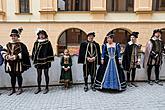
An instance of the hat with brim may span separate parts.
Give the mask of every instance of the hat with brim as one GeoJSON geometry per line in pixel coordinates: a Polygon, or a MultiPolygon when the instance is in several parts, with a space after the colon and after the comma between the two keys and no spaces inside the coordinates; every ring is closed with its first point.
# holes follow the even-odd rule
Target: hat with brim
{"type": "Polygon", "coordinates": [[[91,35],[95,37],[95,32],[91,32],[87,34],[87,37],[91,35]]]}
{"type": "Polygon", "coordinates": [[[138,36],[139,32],[132,32],[130,35],[130,37],[133,36],[136,38],[138,38],[138,36]]]}
{"type": "Polygon", "coordinates": [[[39,30],[38,34],[37,32],[37,36],[39,36],[41,34],[45,35],[46,38],[48,38],[48,36],[46,32],[47,31],[42,30],[39,30]]]}
{"type": "Polygon", "coordinates": [[[158,32],[162,34],[162,33],[161,29],[156,29],[153,31],[153,35],[154,34],[158,32]]]}
{"type": "Polygon", "coordinates": [[[12,29],[10,36],[15,35],[19,37],[20,37],[19,33],[17,29],[12,29]]]}

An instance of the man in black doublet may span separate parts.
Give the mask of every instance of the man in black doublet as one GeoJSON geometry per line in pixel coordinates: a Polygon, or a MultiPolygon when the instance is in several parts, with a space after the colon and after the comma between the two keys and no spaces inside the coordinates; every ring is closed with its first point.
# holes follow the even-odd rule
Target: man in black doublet
{"type": "Polygon", "coordinates": [[[90,33],[87,35],[88,39],[88,40],[81,43],[79,53],[78,63],[79,63],[83,64],[83,68],[84,78],[85,84],[84,91],[87,92],[88,90],[88,77],[90,74],[91,78],[91,87],[93,91],[95,91],[94,82],[95,77],[97,68],[97,65],[99,65],[101,60],[101,58],[100,47],[98,43],[93,40],[95,36],[95,33],[93,32],[91,33],[90,33]]]}

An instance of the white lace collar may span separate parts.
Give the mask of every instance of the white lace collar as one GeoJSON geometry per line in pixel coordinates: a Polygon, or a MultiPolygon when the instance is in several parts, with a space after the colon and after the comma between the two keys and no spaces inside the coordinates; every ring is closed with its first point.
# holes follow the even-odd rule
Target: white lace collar
{"type": "MultiPolygon", "coordinates": [[[[131,45],[133,44],[133,43],[132,41],[129,41],[128,44],[131,45]]],[[[138,44],[138,43],[134,43],[134,44],[139,45],[138,44]]]]}
{"type": "Polygon", "coordinates": [[[41,42],[43,42],[49,40],[47,39],[39,39],[36,41],[41,42]]]}
{"type": "Polygon", "coordinates": [[[113,47],[112,45],[111,47],[109,43],[105,44],[107,45],[107,48],[114,47],[116,47],[116,43],[113,43],[113,47]]]}
{"type": "Polygon", "coordinates": [[[161,38],[156,38],[155,36],[150,39],[154,40],[161,40],[161,38]]]}

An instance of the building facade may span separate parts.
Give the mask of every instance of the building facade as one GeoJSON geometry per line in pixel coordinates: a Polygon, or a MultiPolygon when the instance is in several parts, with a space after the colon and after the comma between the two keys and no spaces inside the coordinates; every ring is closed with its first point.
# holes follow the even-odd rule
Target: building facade
{"type": "MultiPolygon", "coordinates": [[[[11,30],[13,28],[23,27],[24,31],[23,31],[21,40],[27,44],[30,52],[32,48],[34,42],[36,38],[35,32],[38,28],[42,28],[46,30],[49,34],[49,38],[52,42],[55,54],[59,54],[63,49],[67,47],[72,49],[74,54],[76,52],[73,48],[77,49],[79,44],[82,40],[86,39],[85,35],[89,32],[93,31],[96,32],[96,39],[100,44],[103,42],[104,38],[108,32],[113,30],[116,34],[115,40],[119,42],[124,46],[128,39],[128,35],[133,31],[137,31],[140,32],[139,38],[139,42],[141,42],[144,48],[146,43],[151,36],[152,32],[155,28],[161,28],[163,31],[165,27],[165,15],[164,17],[165,9],[165,0],[0,0],[0,44],[2,45],[8,42],[10,38],[8,37],[11,30]]],[[[161,39],[165,39],[164,33],[161,39]]]]}
{"type": "MultiPolygon", "coordinates": [[[[39,28],[45,29],[49,35],[49,39],[52,43],[55,55],[59,55],[65,48],[69,48],[72,54],[78,54],[79,45],[82,41],[86,39],[86,33],[95,31],[96,35],[95,40],[101,44],[102,44],[107,33],[111,31],[115,32],[115,41],[119,42],[124,47],[129,37],[128,37],[131,32],[136,31],[140,32],[138,42],[142,44],[142,50],[144,51],[146,43],[150,38],[154,29],[158,28],[162,29],[163,33],[162,38],[165,42],[165,0],[0,0],[0,45],[4,45],[10,41],[10,37],[9,36],[12,28],[17,28],[22,27],[24,30],[21,35],[21,39],[28,47],[29,52],[31,53],[33,45],[36,39],[36,30],[39,28]]],[[[50,72],[51,78],[51,84],[54,84],[58,82],[60,75],[60,58],[55,56],[55,61],[52,66],[54,66],[57,68],[51,68],[50,72]]],[[[83,81],[82,71],[82,66],[77,65],[77,57],[74,56],[73,65],[73,78],[75,82],[83,81]]],[[[36,84],[35,70],[33,66],[27,73],[23,74],[25,78],[24,85],[30,86],[36,84]]],[[[1,71],[0,83],[0,87],[5,87],[9,85],[9,81],[7,75],[3,74],[4,72],[3,66],[0,67],[1,71]]],[[[144,69],[139,69],[137,75],[136,80],[146,80],[146,74],[144,69]]],[[[161,79],[165,79],[165,75],[163,74],[164,68],[162,68],[160,75],[161,79]]]]}

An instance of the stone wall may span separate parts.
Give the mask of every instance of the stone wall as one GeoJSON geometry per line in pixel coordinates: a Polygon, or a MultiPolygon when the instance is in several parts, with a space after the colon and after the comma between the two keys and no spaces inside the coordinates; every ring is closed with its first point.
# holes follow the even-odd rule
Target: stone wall
{"type": "MultiPolygon", "coordinates": [[[[55,61],[52,63],[52,67],[51,67],[49,72],[50,78],[50,85],[55,85],[59,84],[60,75],[61,71],[60,62],[60,57],[55,57],[55,61]]],[[[81,83],[85,82],[83,80],[83,73],[82,66],[81,64],[77,64],[77,59],[78,57],[76,56],[74,56],[72,57],[73,63],[72,69],[73,83],[81,83]]],[[[27,71],[23,73],[23,86],[36,86],[37,84],[37,74],[36,70],[33,65],[32,68],[31,68],[27,71]]],[[[6,74],[4,70],[4,66],[3,64],[0,68],[0,87],[10,87],[10,78],[8,74],[7,73],[6,74]]],[[[147,74],[146,74],[144,69],[142,68],[137,70],[136,79],[138,81],[142,81],[147,80],[147,74]]],[[[165,64],[163,64],[161,69],[160,78],[161,79],[165,80],[165,73],[164,75],[165,67],[164,69],[165,65],[165,64]]],[[[44,77],[44,73],[42,79],[42,84],[45,84],[44,77]]],[[[154,79],[154,74],[152,74],[152,79],[154,79]]],[[[142,58],[143,60],[143,57],[142,58]]]]}

